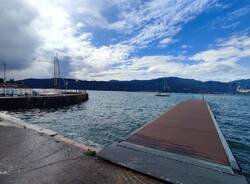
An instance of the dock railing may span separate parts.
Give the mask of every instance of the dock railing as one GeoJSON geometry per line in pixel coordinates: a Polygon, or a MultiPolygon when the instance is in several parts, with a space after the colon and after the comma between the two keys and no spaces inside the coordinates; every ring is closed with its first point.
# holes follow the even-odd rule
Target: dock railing
{"type": "Polygon", "coordinates": [[[32,89],[30,88],[22,87],[18,87],[12,86],[14,87],[8,86],[0,86],[0,96],[28,96],[32,95],[32,89]]]}

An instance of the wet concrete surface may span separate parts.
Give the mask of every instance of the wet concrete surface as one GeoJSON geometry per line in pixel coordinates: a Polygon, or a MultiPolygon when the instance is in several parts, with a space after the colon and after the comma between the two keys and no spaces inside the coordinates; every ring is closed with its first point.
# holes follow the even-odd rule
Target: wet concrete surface
{"type": "Polygon", "coordinates": [[[8,122],[0,120],[0,183],[3,184],[62,184],[92,184],[96,183],[100,184],[105,183],[111,184],[113,183],[120,184],[127,183],[131,184],[136,183],[150,184],[157,183],[163,183],[160,181],[152,178],[100,159],[94,156],[90,156],[86,154],[86,150],[84,150],[71,144],[66,144],[51,136],[39,133],[33,130],[12,125],[8,122]]]}

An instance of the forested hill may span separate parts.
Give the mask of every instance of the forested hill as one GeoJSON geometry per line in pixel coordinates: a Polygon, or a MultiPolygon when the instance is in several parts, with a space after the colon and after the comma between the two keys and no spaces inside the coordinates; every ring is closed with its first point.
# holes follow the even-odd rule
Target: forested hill
{"type": "MultiPolygon", "coordinates": [[[[107,81],[90,81],[70,79],[60,79],[60,88],[64,88],[65,83],[68,89],[76,89],[99,90],[103,90],[126,91],[163,91],[163,81],[165,81],[167,85],[170,92],[191,93],[236,93],[238,87],[250,88],[250,79],[246,80],[241,80],[229,82],[224,82],[210,81],[204,82],[196,80],[190,79],[186,79],[174,77],[168,77],[166,78],[161,78],[149,80],[142,80],[120,81],[115,80],[107,81]]],[[[33,88],[53,88],[53,79],[25,79],[16,82],[22,83],[29,86],[33,88]]]]}

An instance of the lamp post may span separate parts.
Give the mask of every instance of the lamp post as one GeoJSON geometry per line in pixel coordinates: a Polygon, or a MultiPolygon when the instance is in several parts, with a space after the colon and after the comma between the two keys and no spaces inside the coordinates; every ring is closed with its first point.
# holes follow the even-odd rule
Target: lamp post
{"type": "Polygon", "coordinates": [[[4,93],[4,97],[6,94],[5,84],[6,80],[6,65],[5,61],[2,60],[3,66],[3,79],[4,93]]]}
{"type": "Polygon", "coordinates": [[[6,63],[3,61],[2,60],[3,64],[3,76],[4,74],[3,79],[3,80],[5,84],[6,76],[6,63]]]}

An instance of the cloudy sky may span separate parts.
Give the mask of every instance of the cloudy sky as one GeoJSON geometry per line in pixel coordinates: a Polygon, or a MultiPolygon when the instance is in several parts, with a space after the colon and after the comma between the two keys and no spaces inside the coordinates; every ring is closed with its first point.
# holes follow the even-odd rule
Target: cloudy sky
{"type": "MultiPolygon", "coordinates": [[[[25,78],[51,78],[53,74],[53,57],[58,53],[63,77],[91,80],[112,80],[150,79],[165,76],[172,76],[202,80],[212,80],[227,81],[245,78],[250,78],[250,0],[244,0],[122,0],[2,0],[0,6],[0,60],[7,62],[8,78],[20,79],[25,78]]],[[[3,67],[1,63],[1,76],[3,67]]]]}

